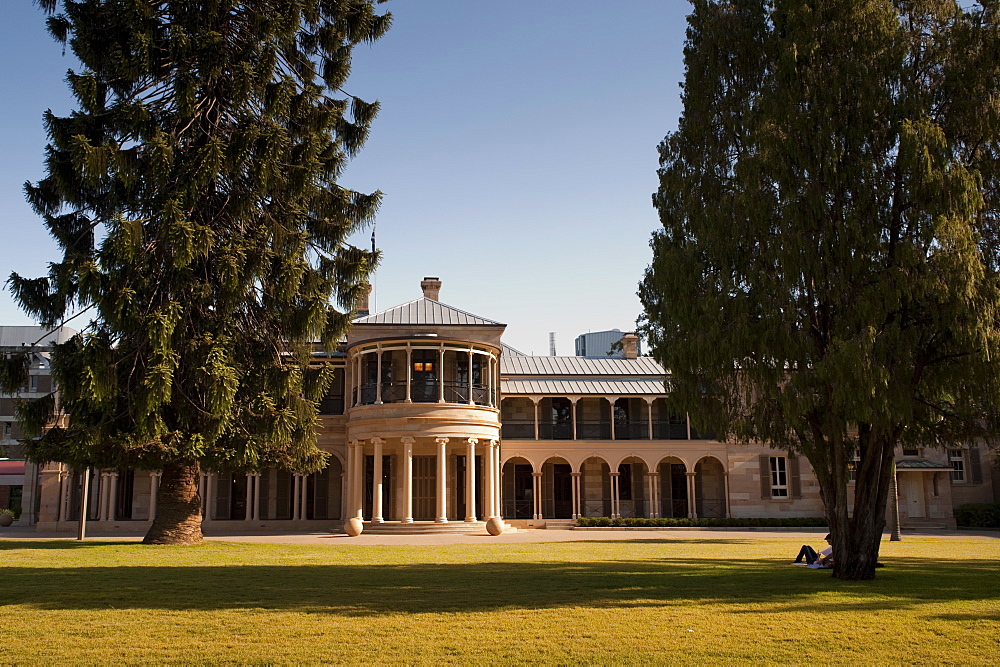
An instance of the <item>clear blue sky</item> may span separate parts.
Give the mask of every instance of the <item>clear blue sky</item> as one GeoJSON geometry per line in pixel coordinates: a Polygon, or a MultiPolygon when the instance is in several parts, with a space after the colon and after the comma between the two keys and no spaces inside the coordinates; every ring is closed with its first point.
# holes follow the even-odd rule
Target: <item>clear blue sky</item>
{"type": "MultiPolygon", "coordinates": [[[[678,123],[686,0],[504,0],[395,0],[379,6],[394,13],[394,26],[380,42],[356,51],[353,72],[345,90],[383,105],[369,141],[341,182],[351,188],[386,193],[377,224],[378,245],[385,255],[377,276],[377,305],[380,309],[419,297],[422,276],[440,276],[442,302],[509,324],[503,340],[522,351],[548,354],[548,331],[556,332],[558,354],[572,354],[575,335],[592,330],[633,327],[641,308],[634,292],[651,255],[647,242],[658,221],[649,199],[656,187],[657,143],[678,123]]],[[[73,106],[63,78],[76,61],[44,32],[44,14],[29,0],[4,0],[0,9],[0,82],[5,93],[0,109],[3,142],[0,152],[0,278],[14,271],[27,276],[44,275],[47,262],[58,259],[54,244],[23,199],[22,182],[41,178],[44,135],[40,119],[46,107],[65,115],[73,106]]],[[[0,298],[0,324],[31,324],[5,291],[0,298]]]]}

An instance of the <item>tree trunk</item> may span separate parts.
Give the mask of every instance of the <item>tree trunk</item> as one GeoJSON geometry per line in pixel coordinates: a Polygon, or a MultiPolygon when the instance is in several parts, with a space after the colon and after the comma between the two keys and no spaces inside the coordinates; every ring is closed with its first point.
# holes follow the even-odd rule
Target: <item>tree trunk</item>
{"type": "Polygon", "coordinates": [[[874,578],[882,536],[886,522],[886,508],[893,470],[895,437],[868,432],[860,437],[860,456],[855,485],[855,499],[851,518],[847,521],[839,520],[837,526],[831,526],[834,540],[834,578],[848,580],[866,580],[874,578]]]}
{"type": "Polygon", "coordinates": [[[186,545],[202,543],[203,538],[201,528],[202,519],[201,508],[201,498],[198,492],[198,479],[201,471],[198,462],[170,464],[164,466],[157,496],[157,512],[152,525],[143,540],[143,544],[186,545]]]}

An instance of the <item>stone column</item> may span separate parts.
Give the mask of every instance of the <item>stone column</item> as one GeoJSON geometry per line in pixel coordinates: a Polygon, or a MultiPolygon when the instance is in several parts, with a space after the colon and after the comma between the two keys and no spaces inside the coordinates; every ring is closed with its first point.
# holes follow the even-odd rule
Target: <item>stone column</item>
{"type": "Polygon", "coordinates": [[[343,489],[342,493],[343,501],[342,517],[346,520],[354,516],[353,511],[353,485],[354,467],[355,441],[351,440],[346,443],[345,452],[345,459],[343,477],[343,489]]]}
{"type": "Polygon", "coordinates": [[[162,473],[161,471],[155,471],[150,474],[150,490],[149,513],[149,519],[153,521],[156,517],[158,493],[159,484],[162,473]]]}
{"type": "Polygon", "coordinates": [[[106,521],[107,513],[107,490],[109,485],[107,472],[103,471],[99,473],[98,508],[97,516],[99,521],[106,521]]]}
{"type": "Polygon", "coordinates": [[[540,399],[535,397],[531,397],[533,404],[534,426],[534,438],[536,441],[539,440],[539,409],[540,399]]]}
{"type": "Polygon", "coordinates": [[[373,485],[373,502],[372,523],[384,523],[382,501],[383,486],[382,473],[382,447],[385,440],[377,437],[371,439],[374,450],[373,485]]]}
{"type": "Polygon", "coordinates": [[[615,409],[615,405],[616,399],[610,397],[606,397],[610,404],[610,418],[611,440],[613,441],[617,439],[616,436],[615,409]]]}
{"type": "MultiPolygon", "coordinates": [[[[73,480],[71,473],[67,470],[61,469],[59,473],[59,486],[60,498],[55,517],[56,521],[65,521],[70,519],[69,515],[71,492],[73,480]]],[[[62,468],[62,463],[59,467],[62,468]]]]}
{"type": "Polygon", "coordinates": [[[468,383],[467,381],[468,389],[468,405],[474,405],[473,392],[473,352],[471,347],[468,352],[468,383]]]}
{"type": "Polygon", "coordinates": [[[696,472],[686,472],[687,482],[687,490],[689,510],[688,514],[690,518],[697,518],[696,503],[696,495],[695,482],[696,472]]]}
{"type": "Polygon", "coordinates": [[[483,509],[484,516],[482,518],[487,521],[495,516],[495,507],[494,496],[495,492],[494,473],[494,454],[495,440],[489,440],[485,442],[484,451],[484,470],[483,509]]]}
{"type": "Polygon", "coordinates": [[[215,511],[217,495],[218,477],[217,473],[206,473],[206,490],[204,519],[209,520],[215,520],[215,511]]]}
{"type": "Polygon", "coordinates": [[[651,506],[650,508],[652,512],[650,516],[657,520],[660,516],[660,472],[649,472],[650,499],[651,506]]]}
{"type": "Polygon", "coordinates": [[[246,477],[246,503],[244,520],[248,521],[252,520],[253,514],[252,515],[253,499],[253,475],[247,472],[246,477]]]}
{"type": "Polygon", "coordinates": [[[686,416],[686,420],[687,440],[691,440],[691,430],[690,417],[688,413],[686,413],[685,418],[686,416]]]}
{"type": "Polygon", "coordinates": [[[476,482],[475,449],[479,439],[473,438],[468,438],[467,458],[466,467],[466,513],[465,522],[476,522],[475,504],[476,498],[476,482]]]}
{"type": "Polygon", "coordinates": [[[576,406],[579,399],[580,398],[576,397],[571,399],[571,414],[572,434],[572,438],[574,441],[578,439],[577,430],[577,417],[576,406]]]}
{"type": "Polygon", "coordinates": [[[413,471],[412,464],[414,437],[402,437],[401,442],[403,449],[403,494],[404,505],[402,523],[413,523],[413,513],[412,508],[413,504],[412,483],[413,471]]]}
{"type": "Polygon", "coordinates": [[[297,473],[292,474],[292,487],[291,491],[292,499],[292,505],[291,520],[296,521],[300,518],[300,504],[301,496],[300,492],[301,476],[297,473]]]}
{"type": "Polygon", "coordinates": [[[203,471],[199,476],[198,496],[202,504],[202,508],[204,508],[206,484],[206,475],[203,471]]]}
{"type": "Polygon", "coordinates": [[[730,476],[728,470],[724,474],[725,503],[725,518],[731,518],[730,495],[730,476]]]}
{"type": "Polygon", "coordinates": [[[365,458],[363,441],[356,441],[355,455],[354,490],[353,502],[354,516],[363,520],[363,496],[365,476],[364,459],[365,458]]]}
{"type": "Polygon", "coordinates": [[[307,507],[308,503],[308,475],[301,475],[300,494],[300,520],[308,520],[308,515],[307,507]]]}
{"type": "Polygon", "coordinates": [[[254,491],[253,520],[256,521],[260,520],[261,492],[261,480],[262,476],[259,472],[254,475],[254,491]]]}
{"type": "Polygon", "coordinates": [[[446,447],[449,440],[447,437],[438,437],[434,439],[437,444],[437,474],[436,515],[435,522],[440,523],[447,523],[447,454],[446,447]]]}
{"type": "Polygon", "coordinates": [[[611,510],[612,518],[618,518],[619,502],[619,489],[618,480],[620,473],[616,471],[610,472],[611,484],[611,510]]]}
{"type": "Polygon", "coordinates": [[[113,521],[117,520],[117,498],[118,472],[114,471],[109,473],[109,479],[108,502],[107,508],[109,521],[113,521]]]}
{"type": "Polygon", "coordinates": [[[655,473],[646,472],[647,484],[647,503],[646,514],[648,518],[655,518],[655,488],[654,481],[655,473]]]}
{"type": "Polygon", "coordinates": [[[438,387],[438,403],[444,403],[444,388],[443,384],[444,378],[444,351],[443,347],[439,347],[438,352],[438,369],[436,374],[438,387]]]}
{"type": "Polygon", "coordinates": [[[572,517],[574,520],[580,518],[582,515],[581,498],[581,486],[580,481],[582,476],[582,472],[571,472],[573,496],[573,508],[572,517]]]}
{"type": "Polygon", "coordinates": [[[407,344],[406,353],[407,354],[406,379],[406,394],[405,403],[412,403],[411,387],[412,383],[412,350],[408,342],[407,344]]]}
{"type": "Polygon", "coordinates": [[[542,472],[532,472],[533,484],[534,509],[533,518],[540,521],[543,517],[542,506],[542,472]]]}
{"type": "Polygon", "coordinates": [[[494,503],[493,516],[497,518],[502,518],[503,511],[502,498],[503,500],[502,471],[502,466],[500,448],[501,450],[501,440],[493,441],[493,480],[494,490],[493,497],[494,503]]]}
{"type": "Polygon", "coordinates": [[[382,378],[382,354],[381,347],[377,346],[375,354],[377,355],[376,364],[376,393],[375,404],[382,404],[382,396],[381,392],[382,378]]]}
{"type": "Polygon", "coordinates": [[[650,440],[654,440],[653,417],[653,403],[655,400],[655,398],[651,399],[647,397],[648,415],[648,435],[650,440]]]}

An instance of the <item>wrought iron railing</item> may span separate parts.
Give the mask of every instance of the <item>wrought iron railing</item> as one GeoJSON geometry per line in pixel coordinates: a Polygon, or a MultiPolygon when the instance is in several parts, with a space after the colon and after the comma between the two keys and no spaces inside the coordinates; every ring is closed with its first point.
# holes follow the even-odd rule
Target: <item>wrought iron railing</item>
{"type": "Polygon", "coordinates": [[[632,440],[649,439],[649,425],[648,421],[642,420],[632,420],[628,421],[616,421],[615,426],[615,439],[620,440],[632,440]]]}
{"type": "Polygon", "coordinates": [[[381,399],[383,403],[398,403],[405,402],[407,395],[407,387],[405,381],[398,382],[383,382],[381,390],[381,399]]]}
{"type": "Polygon", "coordinates": [[[534,424],[533,420],[523,420],[503,419],[501,426],[501,434],[504,439],[534,439],[534,424]]]}
{"type": "Polygon", "coordinates": [[[667,421],[653,421],[653,431],[654,439],[681,440],[688,440],[687,424],[683,422],[680,423],[667,421]]]}
{"type": "Polygon", "coordinates": [[[571,423],[539,423],[539,438],[544,440],[563,439],[569,440],[573,438],[573,431],[571,423]]]}
{"type": "Polygon", "coordinates": [[[584,440],[607,440],[611,439],[611,426],[610,421],[602,420],[577,420],[577,439],[584,440]]]}

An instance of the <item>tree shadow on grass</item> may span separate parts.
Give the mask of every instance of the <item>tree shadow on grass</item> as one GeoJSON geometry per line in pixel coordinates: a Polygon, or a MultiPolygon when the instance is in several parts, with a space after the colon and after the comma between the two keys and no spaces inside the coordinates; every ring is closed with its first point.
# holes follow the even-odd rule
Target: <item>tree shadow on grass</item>
{"type": "Polygon", "coordinates": [[[40,609],[126,609],[195,610],[264,609],[361,616],[394,613],[487,612],[502,609],[544,609],[575,606],[624,608],[700,604],[766,605],[772,612],[814,611],[822,603],[824,611],[897,610],[945,600],[976,601],[1000,599],[1000,590],[983,582],[996,577],[996,561],[955,561],[898,559],[873,582],[840,582],[822,573],[768,560],[647,558],[609,561],[372,564],[228,565],[81,567],[28,567],[4,565],[1,605],[20,605],[40,609]],[[816,595],[830,592],[840,595],[836,600],[818,599],[816,595]]]}

